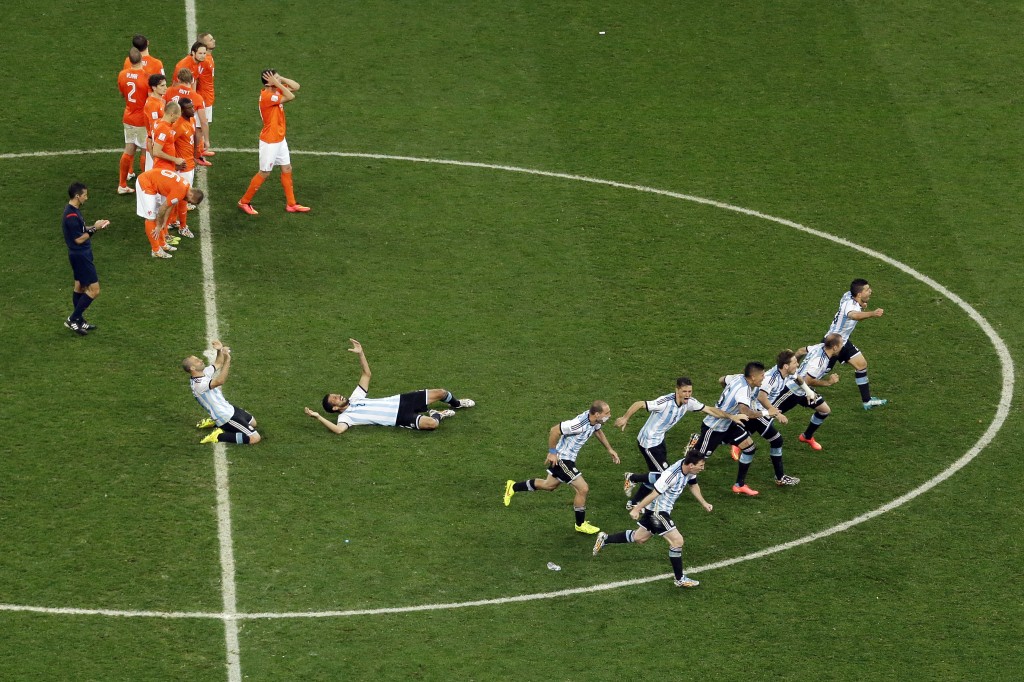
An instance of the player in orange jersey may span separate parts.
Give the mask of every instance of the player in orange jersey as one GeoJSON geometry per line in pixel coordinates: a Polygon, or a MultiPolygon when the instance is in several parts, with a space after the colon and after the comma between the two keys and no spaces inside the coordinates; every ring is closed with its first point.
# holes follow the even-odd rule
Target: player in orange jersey
{"type": "Polygon", "coordinates": [[[146,149],[147,129],[145,123],[144,105],[149,93],[148,77],[143,70],[141,52],[133,46],[128,55],[129,67],[122,70],[118,76],[118,87],[126,103],[123,118],[125,147],[120,160],[118,194],[129,194],[135,191],[127,185],[136,152],[146,149]]]}
{"type": "MultiPolygon", "coordinates": [[[[196,113],[193,117],[193,122],[196,126],[196,132],[200,134],[198,150],[202,153],[203,149],[203,137],[206,126],[206,104],[202,95],[197,92],[193,80],[193,73],[187,69],[179,69],[174,74],[174,81],[164,94],[164,99],[168,101],[180,101],[184,96],[192,101],[196,113]]],[[[198,158],[196,162],[201,166],[212,166],[211,162],[198,158]]]]}
{"type": "MultiPolygon", "coordinates": [[[[179,173],[185,166],[184,160],[176,155],[175,136],[174,125],[180,117],[180,105],[174,102],[168,102],[165,106],[164,116],[153,127],[151,135],[151,153],[154,158],[153,168],[172,170],[179,173]]],[[[175,251],[180,238],[168,235],[168,229],[165,225],[161,230],[160,241],[165,251],[175,251]]]]}
{"type": "MultiPolygon", "coordinates": [[[[140,52],[142,59],[143,69],[148,75],[152,75],[156,74],[165,75],[162,61],[149,54],[149,40],[143,35],[137,34],[133,36],[132,43],[133,47],[140,52]]],[[[123,68],[128,68],[130,64],[128,59],[126,59],[123,68]]]]}
{"type": "MultiPolygon", "coordinates": [[[[197,90],[202,96],[206,104],[206,123],[213,122],[213,107],[215,96],[214,76],[215,70],[213,51],[217,44],[211,33],[205,32],[197,35],[197,42],[202,43],[208,49],[206,58],[195,75],[197,90]]],[[[204,156],[211,156],[215,153],[207,148],[203,153],[204,156]]],[[[209,148],[209,138],[208,133],[205,139],[205,145],[209,148]]]]}
{"type": "Polygon", "coordinates": [[[283,104],[295,99],[295,92],[299,90],[299,84],[293,80],[280,76],[274,69],[267,69],[260,74],[264,86],[260,96],[259,104],[263,125],[259,138],[259,171],[253,177],[246,192],[238,203],[239,209],[250,215],[259,215],[250,203],[255,194],[271,172],[274,166],[281,166],[281,180],[286,199],[286,211],[294,213],[305,213],[311,209],[298,204],[295,199],[292,181],[292,171],[288,146],[285,137],[286,123],[283,104]]]}
{"type": "MultiPolygon", "coordinates": [[[[184,169],[177,172],[188,185],[194,185],[196,158],[196,128],[193,121],[196,112],[191,98],[183,97],[177,101],[181,109],[181,115],[174,124],[176,155],[184,160],[184,169]]],[[[193,238],[194,234],[189,230],[187,224],[188,203],[178,203],[178,233],[184,237],[193,238]]]]}
{"type": "Polygon", "coordinates": [[[146,233],[151,245],[151,256],[161,258],[172,258],[171,254],[167,252],[161,238],[174,209],[180,202],[185,201],[198,205],[204,198],[203,192],[190,186],[174,170],[154,169],[142,173],[136,182],[137,214],[145,219],[146,233]]]}
{"type": "Polygon", "coordinates": [[[154,125],[163,117],[165,104],[163,97],[167,89],[166,77],[160,74],[154,74],[149,77],[150,93],[144,104],[144,115],[147,131],[147,141],[146,146],[147,152],[145,166],[146,171],[152,169],[154,160],[152,154],[152,133],[154,125]]]}

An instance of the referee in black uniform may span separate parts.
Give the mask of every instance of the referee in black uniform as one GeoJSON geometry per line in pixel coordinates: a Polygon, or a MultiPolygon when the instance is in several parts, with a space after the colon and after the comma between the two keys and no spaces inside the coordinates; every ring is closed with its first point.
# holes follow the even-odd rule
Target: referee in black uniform
{"type": "Polygon", "coordinates": [[[97,220],[94,225],[87,227],[81,213],[81,208],[88,199],[88,189],[84,184],[77,182],[70,185],[68,190],[69,202],[64,211],[63,218],[63,233],[68,249],[68,255],[75,281],[72,298],[74,307],[72,314],[65,320],[64,325],[76,333],[83,336],[97,327],[88,323],[82,314],[100,293],[98,277],[93,261],[91,239],[95,232],[108,226],[111,222],[107,220],[97,220]]]}

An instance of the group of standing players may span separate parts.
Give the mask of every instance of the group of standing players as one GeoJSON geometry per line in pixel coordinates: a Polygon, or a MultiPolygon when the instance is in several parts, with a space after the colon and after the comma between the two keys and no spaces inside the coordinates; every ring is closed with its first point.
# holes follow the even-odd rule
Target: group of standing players
{"type": "MultiPolygon", "coordinates": [[[[214,49],[217,43],[212,34],[200,32],[187,55],[175,64],[170,85],[162,61],[151,54],[149,40],[142,34],[135,35],[116,82],[126,105],[122,116],[125,146],[120,159],[117,195],[136,195],[136,214],[143,219],[152,258],[171,259],[182,239],[196,236],[188,227],[188,212],[204,200],[204,193],[195,186],[197,166],[211,167],[214,154],[210,140],[210,125],[214,120],[215,84],[214,49]],[[135,172],[136,155],[141,152],[135,172]]],[[[253,197],[275,166],[280,166],[287,213],[307,213],[311,209],[296,202],[287,140],[284,104],[294,99],[300,84],[268,68],[261,72],[262,89],[258,103],[263,126],[259,138],[259,168],[237,206],[250,216],[260,215],[252,204],[253,197]]],[[[99,294],[99,284],[90,241],[97,231],[111,224],[104,219],[87,228],[80,209],[88,199],[87,185],[77,182],[68,187],[69,202],[64,211],[63,229],[74,277],[73,311],[63,324],[83,337],[99,327],[84,321],[83,312],[99,294]]]]}
{"type": "Polygon", "coordinates": [[[632,415],[644,408],[650,414],[637,436],[637,447],[648,469],[647,473],[624,473],[624,491],[629,499],[625,506],[639,528],[608,535],[586,520],[586,500],[590,487],[575,464],[581,448],[594,434],[617,465],[621,459],[601,430],[612,414],[607,402],[598,400],[584,413],[553,426],[550,430],[545,479],[506,480],[503,502],[508,507],[515,493],[539,490],[553,491],[564,483],[574,488],[575,531],[598,535],[592,552],[596,556],[606,544],[644,543],[656,534],[666,538],[676,587],[694,587],[700,583],[684,574],[682,559],[684,538],[670,515],[678,498],[687,487],[704,509],[710,513],[714,507],[703,498],[697,477],[718,445],[729,444],[738,470],[732,493],[745,496],[760,495],[745,482],[757,448],[753,438],[754,434],[767,441],[777,487],[798,485],[800,479],[785,473],[783,462],[783,438],[774,423],[788,424],[786,413],[798,405],[812,410],[809,422],[797,439],[817,452],[823,448],[814,437],[832,410],[815,388],[831,386],[840,379],[832,370],[838,362],[852,365],[865,411],[887,404],[886,400],[871,395],[865,356],[849,339],[858,321],[883,315],[883,309],[868,310],[872,291],[866,279],[855,279],[840,300],[838,311],[821,343],[778,353],[775,364],[767,370],[761,362],[748,362],[742,372],[719,378],[723,391],[714,407],[694,398],[692,382],[688,377],[677,378],[674,392],[653,399],[636,401],[613,424],[624,431],[632,415]],[[683,457],[671,463],[664,437],[689,412],[705,413],[700,432],[693,435],[683,457]]]}

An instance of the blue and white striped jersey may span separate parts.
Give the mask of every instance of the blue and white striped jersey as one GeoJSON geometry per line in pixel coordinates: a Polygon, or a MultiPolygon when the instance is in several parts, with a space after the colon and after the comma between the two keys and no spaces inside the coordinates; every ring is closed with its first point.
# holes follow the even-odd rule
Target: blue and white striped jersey
{"type": "MultiPolygon", "coordinates": [[[[803,378],[810,377],[816,379],[821,379],[828,371],[829,358],[825,352],[824,343],[809,346],[807,354],[803,359],[797,371],[795,376],[803,378]]],[[[803,388],[792,378],[787,380],[786,386],[796,395],[801,396],[805,395],[803,388]]]]}
{"type": "MultiPolygon", "coordinates": [[[[740,414],[739,405],[745,405],[755,411],[762,411],[757,405],[756,398],[759,388],[749,386],[744,375],[740,374],[726,376],[726,386],[717,402],[716,407],[730,414],[740,414]]],[[[713,430],[719,432],[725,432],[732,423],[729,419],[716,417],[709,415],[704,418],[703,423],[713,430]]]]}
{"type": "Polygon", "coordinates": [[[699,411],[704,409],[705,405],[692,397],[688,399],[681,405],[677,405],[674,392],[645,403],[646,409],[651,413],[640,431],[637,438],[639,445],[645,448],[654,447],[664,441],[667,431],[680,421],[688,411],[699,411]]]}
{"type": "Polygon", "coordinates": [[[394,395],[389,397],[376,399],[368,399],[366,390],[358,385],[349,397],[349,406],[342,412],[338,414],[337,424],[347,424],[348,426],[369,425],[395,426],[399,409],[400,395],[394,395]]]}
{"type": "Polygon", "coordinates": [[[697,474],[688,475],[683,473],[681,469],[683,461],[679,459],[662,473],[654,484],[654,488],[661,494],[647,507],[653,512],[671,512],[676,501],[686,487],[697,482],[697,474]]]}
{"type": "Polygon", "coordinates": [[[853,297],[848,290],[841,298],[839,304],[839,308],[826,335],[834,333],[841,335],[845,343],[849,338],[856,327],[857,321],[849,317],[849,312],[862,312],[862,307],[853,297]]]}
{"type": "Polygon", "coordinates": [[[559,459],[575,461],[581,448],[594,433],[602,428],[602,423],[591,424],[588,410],[574,418],[560,423],[561,436],[558,441],[555,448],[559,459]]]}
{"type": "Polygon", "coordinates": [[[234,407],[224,397],[220,386],[212,388],[210,384],[217,368],[211,365],[204,369],[202,377],[191,377],[191,384],[192,393],[197,401],[209,414],[219,427],[230,420],[234,413],[234,407]]]}
{"type": "Polygon", "coordinates": [[[781,394],[785,389],[787,385],[787,378],[783,376],[781,371],[776,364],[766,371],[760,390],[767,395],[769,402],[773,403],[781,394]]]}

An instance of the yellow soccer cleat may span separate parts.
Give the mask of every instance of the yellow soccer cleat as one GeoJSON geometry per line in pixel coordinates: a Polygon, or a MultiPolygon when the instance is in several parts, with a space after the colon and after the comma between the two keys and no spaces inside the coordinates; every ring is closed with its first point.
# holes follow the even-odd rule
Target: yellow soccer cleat
{"type": "Polygon", "coordinates": [[[208,417],[203,419],[196,424],[196,428],[203,429],[214,427],[216,423],[214,419],[208,417]]]}
{"type": "Polygon", "coordinates": [[[224,429],[216,428],[199,442],[202,444],[215,443],[218,441],[218,436],[224,433],[224,429]]]}
{"type": "Polygon", "coordinates": [[[503,501],[505,506],[509,506],[512,497],[515,493],[513,488],[515,481],[511,480],[507,480],[505,488],[504,497],[503,501]]]}
{"type": "Polygon", "coordinates": [[[601,530],[599,528],[591,524],[587,521],[584,521],[584,523],[575,525],[575,530],[578,532],[591,535],[599,532],[601,530]]]}

